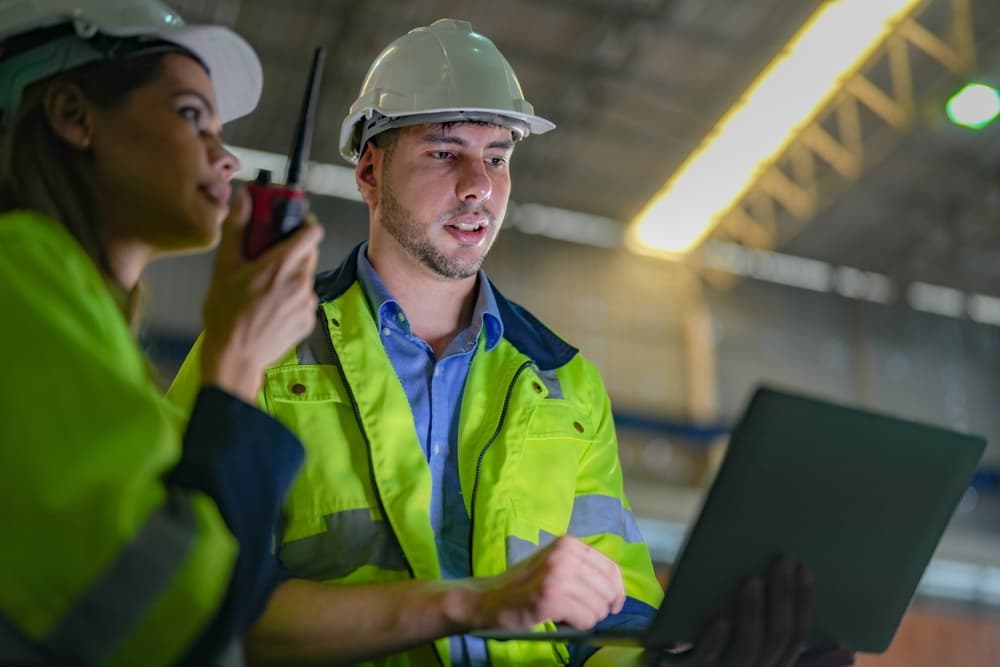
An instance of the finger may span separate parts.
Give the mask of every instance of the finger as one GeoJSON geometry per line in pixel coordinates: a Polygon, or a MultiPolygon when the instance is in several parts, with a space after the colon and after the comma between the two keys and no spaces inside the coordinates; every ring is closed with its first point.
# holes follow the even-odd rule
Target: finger
{"type": "Polygon", "coordinates": [[[315,328],[316,318],[315,310],[307,309],[300,316],[300,321],[297,329],[294,333],[293,340],[293,344],[297,345],[307,338],[315,328]]]}
{"type": "Polygon", "coordinates": [[[303,235],[318,234],[317,244],[325,235],[325,228],[312,213],[307,213],[304,217],[301,224],[288,235],[283,241],[290,243],[297,239],[303,235]]]}
{"type": "MultiPolygon", "coordinates": [[[[272,319],[280,319],[295,323],[314,322],[318,303],[314,290],[310,284],[303,283],[295,285],[287,284],[281,289],[276,291],[273,296],[276,305],[272,315],[272,319]]],[[[293,327],[298,330],[299,326],[293,327]]]]}
{"type": "Polygon", "coordinates": [[[795,607],[792,620],[793,628],[791,637],[782,661],[777,663],[783,667],[794,665],[806,641],[810,624],[813,583],[812,575],[803,564],[797,562],[794,574],[794,593],[795,607]]]}
{"type": "Polygon", "coordinates": [[[575,538],[562,535],[544,550],[544,571],[543,580],[548,592],[546,603],[551,611],[558,614],[561,620],[579,628],[589,628],[612,613],[619,610],[623,604],[624,592],[620,571],[616,564],[592,547],[575,538]]]}
{"type": "Polygon", "coordinates": [[[767,624],[762,647],[761,665],[768,667],[782,664],[793,646],[797,652],[799,646],[791,643],[795,640],[794,633],[794,618],[797,611],[796,584],[796,562],[785,555],[775,559],[769,569],[766,602],[767,624]]]}
{"type": "Polygon", "coordinates": [[[304,223],[314,225],[320,225],[320,222],[318,218],[312,210],[308,210],[303,217],[304,223]]]}
{"type": "Polygon", "coordinates": [[[273,359],[268,359],[269,364],[286,354],[293,347],[301,342],[313,331],[315,324],[315,311],[307,308],[300,308],[291,313],[276,315],[273,321],[277,325],[268,332],[268,338],[275,344],[273,348],[273,359]]]}
{"type": "Polygon", "coordinates": [[[605,572],[589,563],[592,548],[574,538],[561,536],[540,553],[544,567],[536,585],[543,587],[544,593],[543,609],[556,620],[565,622],[576,628],[585,629],[607,616],[614,595],[615,585],[605,572]]]}
{"type": "Polygon", "coordinates": [[[286,279],[296,269],[309,253],[316,252],[324,233],[323,228],[317,225],[303,225],[290,236],[267,250],[257,261],[262,265],[275,265],[277,269],[276,278],[280,280],[286,279]]]}
{"type": "Polygon", "coordinates": [[[564,540],[573,540],[566,544],[572,544],[574,552],[578,555],[581,563],[587,568],[607,574],[612,574],[618,572],[617,564],[602,552],[590,545],[576,538],[565,536],[564,540]]]}
{"type": "Polygon", "coordinates": [[[565,592],[556,603],[561,616],[566,623],[577,629],[585,630],[592,628],[607,616],[607,604],[584,589],[572,585],[567,587],[565,592]]]}
{"type": "Polygon", "coordinates": [[[233,227],[245,227],[249,220],[251,211],[251,200],[245,185],[238,187],[234,190],[230,205],[230,212],[226,219],[233,227]]]}
{"type": "Polygon", "coordinates": [[[308,254],[302,263],[302,269],[304,273],[303,279],[311,285],[314,281],[319,255],[318,248],[314,248],[313,251],[308,254]]]}
{"type": "Polygon", "coordinates": [[[597,616],[594,623],[604,619],[610,614],[620,612],[624,596],[620,573],[616,567],[613,572],[602,570],[580,568],[576,573],[575,580],[570,587],[571,592],[578,592],[592,602],[590,605],[597,616]]]}
{"type": "Polygon", "coordinates": [[[592,546],[579,542],[580,560],[580,568],[578,576],[598,587],[609,604],[611,613],[617,613],[624,604],[625,594],[624,585],[620,569],[617,563],[592,546]]]}
{"type": "Polygon", "coordinates": [[[303,311],[303,322],[301,332],[302,339],[312,332],[315,328],[318,316],[318,299],[314,293],[310,292],[306,299],[303,311]]]}
{"type": "Polygon", "coordinates": [[[698,639],[693,656],[695,664],[699,667],[713,667],[719,664],[722,656],[731,634],[731,621],[725,617],[719,617],[709,622],[698,639]]]}
{"type": "Polygon", "coordinates": [[[289,293],[288,298],[309,299],[315,292],[315,281],[317,257],[315,252],[303,258],[294,269],[292,273],[283,279],[275,278],[276,283],[283,285],[289,293]]]}
{"type": "Polygon", "coordinates": [[[250,216],[251,206],[249,195],[243,185],[234,191],[230,205],[229,213],[223,221],[219,252],[231,256],[242,257],[243,233],[250,216]]]}
{"type": "Polygon", "coordinates": [[[611,614],[620,612],[624,605],[626,595],[621,571],[618,565],[601,554],[597,554],[602,560],[595,562],[594,557],[588,557],[584,564],[587,569],[581,571],[581,575],[589,578],[594,586],[599,587],[602,599],[606,601],[607,606],[606,613],[611,614]]]}
{"type": "Polygon", "coordinates": [[[756,665],[760,655],[764,629],[764,584],[759,576],[751,576],[741,589],[737,603],[737,613],[732,631],[732,640],[725,656],[727,664],[740,665],[756,665]]]}

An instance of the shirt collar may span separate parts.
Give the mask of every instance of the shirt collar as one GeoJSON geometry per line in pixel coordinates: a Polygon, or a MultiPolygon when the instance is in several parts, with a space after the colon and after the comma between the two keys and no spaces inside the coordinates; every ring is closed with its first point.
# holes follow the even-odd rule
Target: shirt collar
{"type": "MultiPolygon", "coordinates": [[[[401,306],[378,275],[375,269],[366,256],[368,243],[361,243],[358,253],[358,280],[367,299],[371,311],[378,321],[379,327],[390,326],[411,333],[409,322],[401,306]]],[[[487,351],[491,351],[496,347],[503,335],[504,330],[495,293],[484,270],[480,269],[478,276],[478,293],[469,329],[485,332],[487,351]]]]}

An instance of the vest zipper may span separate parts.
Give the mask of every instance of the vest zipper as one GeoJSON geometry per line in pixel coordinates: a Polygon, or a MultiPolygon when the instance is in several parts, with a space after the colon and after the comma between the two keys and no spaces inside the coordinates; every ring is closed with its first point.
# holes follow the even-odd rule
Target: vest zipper
{"type": "Polygon", "coordinates": [[[473,537],[475,524],[474,520],[476,511],[476,501],[482,464],[488,450],[496,440],[504,424],[512,393],[515,385],[519,377],[526,369],[535,365],[533,361],[529,360],[523,363],[516,371],[511,380],[506,391],[498,423],[493,433],[481,450],[477,461],[470,506],[470,518],[468,544],[469,562],[469,569],[470,575],[474,576],[474,570],[473,537]]]}

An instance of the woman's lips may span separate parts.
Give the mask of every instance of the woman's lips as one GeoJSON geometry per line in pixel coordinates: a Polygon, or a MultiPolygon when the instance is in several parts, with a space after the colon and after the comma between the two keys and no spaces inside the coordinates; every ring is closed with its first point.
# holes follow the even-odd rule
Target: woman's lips
{"type": "Polygon", "coordinates": [[[228,206],[231,194],[231,186],[227,183],[209,184],[203,185],[199,188],[205,195],[219,206],[225,207],[228,206]]]}

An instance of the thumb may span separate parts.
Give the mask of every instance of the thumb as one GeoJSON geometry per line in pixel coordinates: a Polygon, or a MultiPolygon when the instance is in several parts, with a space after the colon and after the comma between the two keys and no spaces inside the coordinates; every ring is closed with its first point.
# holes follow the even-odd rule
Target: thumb
{"type": "Polygon", "coordinates": [[[250,198],[245,186],[241,186],[234,192],[229,212],[223,222],[219,247],[218,251],[237,256],[242,256],[243,235],[251,212],[251,205],[250,198]]]}

